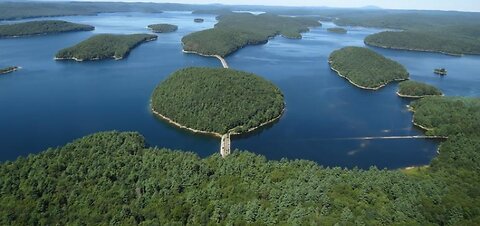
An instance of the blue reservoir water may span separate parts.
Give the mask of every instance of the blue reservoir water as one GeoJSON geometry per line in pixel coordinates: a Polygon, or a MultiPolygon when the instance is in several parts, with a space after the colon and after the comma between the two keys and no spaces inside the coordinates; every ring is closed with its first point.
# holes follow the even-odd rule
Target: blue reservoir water
{"type": "MultiPolygon", "coordinates": [[[[181,68],[191,66],[222,67],[217,59],[181,53],[181,38],[188,33],[213,27],[216,22],[214,16],[203,16],[205,23],[193,23],[195,16],[187,12],[167,12],[159,14],[129,13],[103,14],[92,16],[60,17],[65,20],[95,25],[94,31],[0,40],[0,66],[17,65],[22,67],[21,71],[0,76],[0,161],[10,160],[56,146],[60,146],[72,140],[94,132],[111,130],[128,131],[137,131],[144,135],[149,145],[196,152],[201,156],[207,156],[217,152],[219,148],[219,139],[195,134],[174,127],[153,116],[149,109],[149,99],[154,87],[171,73],[181,68]],[[180,26],[177,32],[159,35],[159,40],[143,44],[134,49],[126,59],[118,61],[78,62],[54,61],[53,56],[58,50],[71,46],[97,33],[141,33],[150,32],[144,27],[154,23],[170,23],[180,26]]],[[[367,137],[421,135],[422,131],[411,126],[411,113],[405,108],[409,101],[395,96],[397,85],[392,84],[376,92],[362,90],[354,87],[329,69],[327,59],[331,51],[349,45],[364,46],[363,39],[366,35],[379,31],[374,29],[348,27],[349,33],[345,35],[330,33],[325,30],[333,24],[325,23],[323,27],[313,29],[300,40],[291,40],[278,37],[264,45],[252,46],[241,49],[226,59],[232,68],[256,73],[278,85],[285,95],[287,109],[283,117],[276,123],[251,134],[234,137],[232,147],[265,155],[268,159],[295,158],[312,160],[326,166],[358,167],[367,168],[372,165],[390,168],[427,164],[436,154],[438,141],[417,139],[387,139],[363,140],[358,138],[367,137]]],[[[411,74],[411,78],[437,86],[448,95],[479,96],[480,78],[476,70],[480,64],[480,56],[455,57],[438,54],[388,50],[372,48],[376,51],[405,65],[411,74]],[[442,78],[431,73],[436,66],[448,68],[449,75],[442,78]]]]}

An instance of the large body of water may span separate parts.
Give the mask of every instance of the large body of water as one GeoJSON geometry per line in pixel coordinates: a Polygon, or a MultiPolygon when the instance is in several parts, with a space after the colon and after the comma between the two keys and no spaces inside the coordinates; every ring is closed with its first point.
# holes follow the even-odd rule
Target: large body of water
{"type": "MultiPolygon", "coordinates": [[[[20,71],[0,77],[0,161],[10,160],[52,147],[59,146],[85,135],[100,131],[116,130],[123,131],[137,131],[144,135],[149,145],[193,151],[204,157],[219,151],[219,140],[208,136],[198,135],[175,128],[152,115],[149,109],[149,99],[154,87],[171,73],[181,68],[191,66],[222,67],[217,59],[181,53],[181,38],[188,33],[213,27],[216,22],[214,16],[203,16],[205,23],[193,23],[195,16],[187,12],[166,12],[159,14],[127,13],[103,14],[96,16],[60,17],[65,20],[93,25],[97,30],[90,32],[80,32],[0,40],[0,66],[17,65],[23,67],[20,71]],[[133,50],[126,59],[118,61],[78,62],[54,61],[53,57],[58,50],[70,46],[98,33],[141,33],[150,32],[144,28],[151,23],[171,23],[180,26],[177,32],[159,35],[159,40],[143,44],[133,50]]],[[[411,125],[411,113],[405,108],[409,101],[395,96],[397,85],[392,84],[376,92],[357,89],[328,69],[327,57],[333,50],[349,45],[364,46],[363,37],[379,30],[362,28],[348,28],[349,34],[341,35],[327,32],[326,28],[334,25],[327,23],[322,27],[313,29],[300,40],[291,40],[278,37],[263,45],[245,47],[227,58],[230,67],[258,74],[279,86],[285,95],[287,110],[279,122],[254,133],[233,138],[233,147],[265,155],[269,159],[279,159],[283,158],[312,160],[326,166],[334,166],[367,168],[372,165],[390,168],[427,164],[436,154],[438,141],[416,139],[382,140],[358,140],[359,137],[422,135],[421,131],[411,125]]],[[[455,57],[438,54],[387,50],[374,48],[374,50],[405,65],[411,74],[411,78],[437,86],[448,95],[480,96],[480,77],[477,72],[480,56],[455,57]],[[444,78],[436,76],[431,72],[438,67],[446,67],[450,74],[444,78]]]]}

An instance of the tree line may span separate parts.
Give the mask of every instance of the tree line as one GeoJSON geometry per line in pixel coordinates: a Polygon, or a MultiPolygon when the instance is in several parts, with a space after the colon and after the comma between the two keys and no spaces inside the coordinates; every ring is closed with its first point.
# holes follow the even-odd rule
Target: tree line
{"type": "Polygon", "coordinates": [[[409,74],[405,67],[397,62],[387,58],[369,49],[361,47],[345,47],[335,51],[330,54],[329,59],[330,66],[340,74],[348,79],[353,83],[359,86],[373,89],[377,89],[390,82],[398,80],[405,80],[409,78],[409,74]]]}
{"type": "Polygon", "coordinates": [[[128,35],[110,34],[100,34],[89,38],[71,47],[60,50],[56,55],[56,59],[75,59],[80,61],[85,60],[96,60],[109,58],[122,59],[135,47],[141,43],[153,40],[157,38],[157,35],[147,34],[132,34],[128,35]]]}
{"type": "Polygon", "coordinates": [[[44,21],[35,21],[25,22],[10,24],[0,25],[0,38],[13,37],[27,36],[34,35],[47,34],[64,32],[79,31],[89,31],[94,30],[93,26],[75,23],[59,20],[46,20],[44,21]]]}
{"type": "Polygon", "coordinates": [[[261,44],[267,42],[269,38],[279,35],[289,38],[293,38],[297,39],[302,37],[300,33],[309,31],[309,28],[322,25],[316,20],[312,18],[292,17],[285,17],[264,13],[266,14],[255,15],[248,13],[227,13],[216,17],[219,21],[214,28],[192,33],[182,38],[183,48],[187,51],[192,51],[207,55],[218,55],[224,57],[241,48],[247,45],[261,44]]]}

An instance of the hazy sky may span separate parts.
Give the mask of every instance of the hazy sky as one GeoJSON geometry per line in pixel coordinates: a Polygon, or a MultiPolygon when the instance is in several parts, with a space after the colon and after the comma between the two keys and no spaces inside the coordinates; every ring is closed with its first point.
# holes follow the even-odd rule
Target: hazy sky
{"type": "Polygon", "coordinates": [[[476,11],[480,11],[480,0],[165,0],[91,0],[87,1],[109,1],[148,2],[165,2],[188,3],[204,4],[213,3],[229,4],[268,5],[306,6],[318,6],[341,7],[360,7],[370,5],[378,6],[383,8],[400,9],[421,9],[444,10],[476,11]]]}

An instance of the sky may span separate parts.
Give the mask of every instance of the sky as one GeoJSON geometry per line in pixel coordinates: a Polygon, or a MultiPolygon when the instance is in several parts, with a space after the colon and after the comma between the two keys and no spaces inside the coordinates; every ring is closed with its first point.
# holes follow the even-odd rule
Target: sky
{"type": "Polygon", "coordinates": [[[166,2],[177,3],[200,4],[206,4],[215,3],[235,5],[235,4],[252,5],[273,5],[296,6],[317,6],[340,7],[361,7],[374,5],[382,8],[395,9],[417,9],[440,10],[474,11],[480,12],[480,0],[85,0],[88,1],[112,1],[135,2],[166,2]]]}

